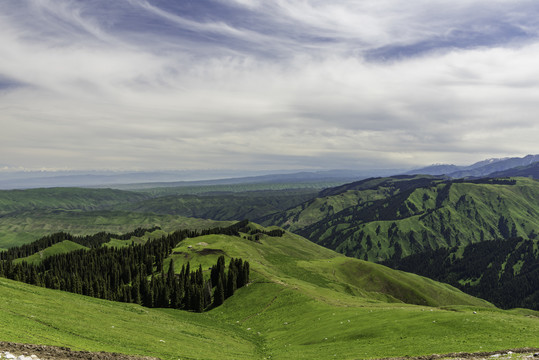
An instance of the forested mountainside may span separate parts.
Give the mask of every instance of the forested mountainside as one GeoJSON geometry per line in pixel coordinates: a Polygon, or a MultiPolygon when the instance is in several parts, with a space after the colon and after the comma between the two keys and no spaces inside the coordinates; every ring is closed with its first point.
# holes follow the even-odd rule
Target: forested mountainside
{"type": "Polygon", "coordinates": [[[448,180],[444,178],[428,176],[400,176],[396,177],[370,179],[325,190],[315,199],[281,213],[264,218],[263,224],[273,223],[300,234],[317,243],[349,256],[376,261],[402,257],[425,251],[475,243],[486,240],[501,239],[519,236],[526,239],[535,239],[539,228],[539,182],[529,178],[506,179],[448,180]]]}
{"type": "Polygon", "coordinates": [[[416,273],[433,279],[451,284],[467,293],[487,300],[505,309],[521,307],[539,310],[539,240],[525,240],[520,238],[487,241],[460,247],[444,248],[424,252],[399,259],[392,259],[383,263],[394,268],[416,273]]]}

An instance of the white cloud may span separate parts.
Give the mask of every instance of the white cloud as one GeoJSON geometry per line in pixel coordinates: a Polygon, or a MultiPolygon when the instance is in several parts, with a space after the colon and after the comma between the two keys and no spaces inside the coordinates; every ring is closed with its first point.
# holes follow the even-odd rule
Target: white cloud
{"type": "Polygon", "coordinates": [[[512,2],[439,2],[352,1],[344,2],[289,1],[263,2],[237,0],[237,6],[255,14],[267,14],[267,24],[284,24],[294,32],[287,37],[282,32],[236,24],[233,19],[200,20],[157,7],[156,2],[130,0],[122,2],[116,12],[136,11],[138,17],[152,16],[151,21],[133,29],[119,26],[121,18],[98,17],[105,14],[82,1],[32,1],[10,4],[0,17],[0,74],[22,85],[0,93],[0,152],[10,155],[8,163],[26,167],[91,168],[220,168],[385,167],[447,162],[466,164],[485,157],[538,153],[536,120],[539,74],[535,63],[539,55],[539,44],[532,38],[490,46],[445,47],[383,62],[370,61],[363,55],[375,48],[419,43],[440,37],[470,20],[498,18],[507,9],[507,21],[534,29],[522,10],[512,2]],[[187,27],[199,33],[215,33],[224,43],[197,41],[174,32],[187,27]],[[156,21],[167,29],[161,34],[151,27],[156,21]],[[440,15],[440,4],[445,4],[447,19],[440,15]],[[270,56],[263,50],[264,46],[276,52],[270,56]],[[315,39],[322,36],[334,39],[326,42],[315,39]]]}

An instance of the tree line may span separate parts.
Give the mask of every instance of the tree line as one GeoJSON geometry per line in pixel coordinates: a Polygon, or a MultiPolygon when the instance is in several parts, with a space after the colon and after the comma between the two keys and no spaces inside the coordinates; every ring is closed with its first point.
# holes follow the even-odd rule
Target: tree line
{"type": "MultiPolygon", "coordinates": [[[[109,300],[140,304],[149,307],[168,307],[200,312],[220,305],[238,289],[249,283],[249,263],[240,259],[231,259],[226,273],[224,256],[219,257],[216,264],[211,267],[211,275],[205,278],[202,267],[192,270],[189,263],[183,265],[180,272],[176,275],[174,262],[171,258],[168,269],[165,273],[165,259],[172,253],[172,249],[185,239],[210,234],[238,234],[248,224],[241,222],[226,228],[217,228],[200,231],[181,230],[154,240],[149,240],[143,244],[134,244],[120,248],[101,246],[110,237],[125,239],[130,239],[133,233],[118,235],[100,233],[86,237],[78,237],[65,233],[54,234],[40,239],[33,243],[3,252],[0,264],[0,276],[35,285],[109,300]],[[70,240],[89,247],[89,250],[79,250],[50,256],[38,264],[14,263],[14,259],[31,255],[53,244],[65,240],[70,240]]],[[[136,229],[138,236],[155,229],[136,229]]]]}

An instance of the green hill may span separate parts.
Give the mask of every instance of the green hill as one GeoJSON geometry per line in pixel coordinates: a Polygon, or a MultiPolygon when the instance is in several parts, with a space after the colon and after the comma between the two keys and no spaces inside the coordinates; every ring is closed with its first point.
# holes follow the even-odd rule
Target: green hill
{"type": "Polygon", "coordinates": [[[429,279],[412,274],[396,271],[381,265],[347,257],[319,246],[297,235],[287,233],[282,237],[263,236],[258,242],[227,235],[210,235],[182,241],[170,257],[175,260],[176,268],[188,261],[196,268],[200,263],[204,269],[214,263],[219,255],[224,254],[228,257],[238,257],[249,260],[252,271],[266,281],[285,283],[308,295],[323,299],[329,294],[327,301],[335,300],[335,296],[341,297],[341,301],[349,300],[367,302],[382,302],[419,304],[434,306],[453,305],[457,304],[464,305],[491,306],[485,302],[467,295],[447,285],[434,282],[429,279]]]}
{"type": "Polygon", "coordinates": [[[73,251],[84,249],[89,249],[86,247],[71,241],[66,240],[55,244],[45,249],[27,257],[17,259],[14,261],[15,263],[26,262],[32,264],[36,264],[49,257],[55,255],[66,253],[73,251]]]}
{"type": "MultiPolygon", "coordinates": [[[[138,305],[112,302],[32,286],[0,278],[0,340],[68,346],[77,350],[108,351],[157,356],[163,359],[325,359],[329,358],[352,359],[472,351],[487,351],[536,345],[539,324],[536,313],[529,311],[500,311],[486,302],[467,295],[452,287],[376,264],[346,257],[312,243],[299,236],[288,233],[281,237],[273,237],[260,233],[257,241],[249,240],[247,236],[209,235],[186,239],[180,242],[165,261],[166,272],[171,258],[175,260],[176,273],[188,260],[193,268],[201,265],[205,269],[223,254],[227,259],[241,257],[251,263],[251,284],[240,289],[222,305],[206,313],[194,313],[170,309],[148,309],[138,305]]],[[[263,229],[250,223],[251,230],[263,229]]]]}
{"type": "Polygon", "coordinates": [[[479,242],[485,240],[518,236],[525,238],[534,238],[539,228],[539,182],[524,177],[513,180],[501,180],[493,179],[448,181],[441,178],[427,177],[403,177],[371,179],[323,191],[318,198],[284,212],[264,219],[264,224],[276,224],[302,235],[319,244],[350,256],[377,261],[394,257],[398,258],[427,250],[479,242]]]}

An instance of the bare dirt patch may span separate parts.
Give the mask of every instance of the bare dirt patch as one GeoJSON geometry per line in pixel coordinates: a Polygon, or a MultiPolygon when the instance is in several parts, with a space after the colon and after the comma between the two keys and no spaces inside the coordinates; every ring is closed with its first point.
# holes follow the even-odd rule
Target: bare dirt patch
{"type": "Polygon", "coordinates": [[[0,351],[2,352],[7,351],[12,354],[18,356],[23,355],[28,356],[35,355],[42,360],[68,360],[72,359],[91,360],[160,360],[159,358],[151,357],[143,357],[114,353],[99,352],[73,351],[69,348],[41,345],[23,344],[8,342],[0,342],[0,351]]]}
{"type": "Polygon", "coordinates": [[[201,255],[210,255],[221,254],[225,254],[222,250],[218,249],[205,248],[196,252],[201,255]]]}

